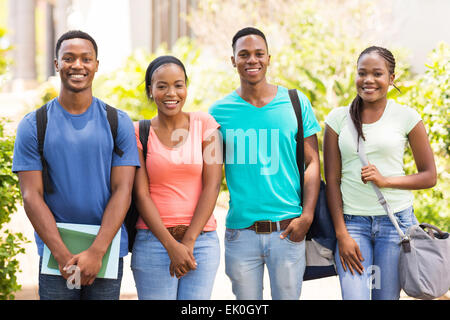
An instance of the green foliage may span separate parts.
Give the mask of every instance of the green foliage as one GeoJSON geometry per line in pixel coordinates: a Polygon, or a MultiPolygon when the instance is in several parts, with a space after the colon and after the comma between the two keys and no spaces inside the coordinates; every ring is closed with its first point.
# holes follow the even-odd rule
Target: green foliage
{"type": "Polygon", "coordinates": [[[14,292],[18,291],[21,287],[17,282],[16,274],[19,270],[18,260],[14,257],[26,251],[20,246],[27,241],[21,233],[14,233],[8,230],[3,230],[3,225],[10,221],[10,217],[17,209],[16,204],[21,201],[19,185],[16,175],[12,173],[12,159],[14,143],[13,137],[4,135],[3,119],[0,119],[0,300],[10,299],[14,299],[14,292]]]}
{"type": "MultiPolygon", "coordinates": [[[[449,178],[450,166],[449,158],[450,154],[450,129],[448,113],[450,105],[450,47],[448,43],[440,43],[429,55],[430,63],[425,74],[419,77],[416,82],[405,95],[399,97],[398,101],[412,107],[420,113],[427,132],[436,162],[438,178],[436,186],[431,189],[415,191],[415,212],[418,217],[419,221],[428,222],[434,224],[447,231],[450,230],[449,196],[450,186],[449,178]]],[[[405,160],[405,167],[406,174],[411,174],[417,171],[414,162],[411,150],[408,150],[405,160]]]]}

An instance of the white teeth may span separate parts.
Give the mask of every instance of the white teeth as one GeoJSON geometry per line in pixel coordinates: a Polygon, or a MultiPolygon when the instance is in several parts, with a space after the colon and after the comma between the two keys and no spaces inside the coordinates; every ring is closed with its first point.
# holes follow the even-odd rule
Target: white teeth
{"type": "Polygon", "coordinates": [[[255,72],[259,70],[260,69],[247,69],[248,72],[255,72]]]}
{"type": "Polygon", "coordinates": [[[85,75],[80,75],[76,74],[78,75],[70,75],[70,77],[75,78],[83,78],[84,76],[85,75]]]}
{"type": "Polygon", "coordinates": [[[167,104],[176,104],[179,102],[175,101],[167,101],[163,103],[167,104]]]}

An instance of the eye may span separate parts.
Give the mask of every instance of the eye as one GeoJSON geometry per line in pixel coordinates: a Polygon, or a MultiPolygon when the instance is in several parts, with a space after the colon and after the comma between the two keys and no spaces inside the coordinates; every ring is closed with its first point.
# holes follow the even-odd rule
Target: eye
{"type": "Polygon", "coordinates": [[[365,74],[365,72],[359,71],[358,74],[358,76],[364,76],[365,74]]]}

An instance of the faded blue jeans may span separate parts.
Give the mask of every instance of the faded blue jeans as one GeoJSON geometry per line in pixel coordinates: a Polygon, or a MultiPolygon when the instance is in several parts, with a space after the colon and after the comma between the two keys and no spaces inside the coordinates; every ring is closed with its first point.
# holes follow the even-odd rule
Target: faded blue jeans
{"type": "Polygon", "coordinates": [[[137,233],[133,249],[131,261],[131,267],[135,281],[139,300],[206,300],[210,299],[213,286],[220,259],[220,245],[216,231],[206,232],[199,235],[195,243],[193,254],[198,265],[196,270],[191,270],[184,276],[179,279],[170,275],[169,269],[171,261],[167,251],[156,236],[150,230],[139,229],[137,233]]]}
{"type": "Polygon", "coordinates": [[[232,283],[232,291],[238,300],[263,300],[263,286],[264,266],[266,264],[269,274],[272,300],[298,300],[300,296],[304,271],[306,266],[305,249],[305,241],[298,242],[294,242],[288,239],[290,238],[280,239],[281,231],[275,231],[269,234],[257,234],[255,231],[246,229],[226,229],[225,236],[225,266],[226,272],[232,283]]]}
{"type": "MultiPolygon", "coordinates": [[[[400,237],[392,223],[387,215],[377,216],[368,216],[344,215],[346,226],[350,235],[357,243],[364,259],[362,263],[365,272],[361,275],[355,270],[353,276],[347,267],[346,273],[343,269],[339,255],[339,249],[338,244],[335,253],[336,266],[340,281],[342,296],[343,300],[398,300],[400,295],[401,288],[399,278],[398,266],[400,250],[400,237]]],[[[414,215],[413,208],[411,207],[394,214],[403,233],[410,226],[418,223],[414,215]]]]}
{"type": "MultiPolygon", "coordinates": [[[[40,300],[119,300],[123,270],[123,258],[119,258],[118,279],[112,279],[98,278],[94,280],[93,284],[87,286],[83,286],[79,289],[75,288],[71,289],[67,286],[67,280],[59,275],[51,275],[39,273],[39,292],[40,300]]],[[[41,270],[42,262],[42,256],[39,261],[39,270],[41,270]]]]}

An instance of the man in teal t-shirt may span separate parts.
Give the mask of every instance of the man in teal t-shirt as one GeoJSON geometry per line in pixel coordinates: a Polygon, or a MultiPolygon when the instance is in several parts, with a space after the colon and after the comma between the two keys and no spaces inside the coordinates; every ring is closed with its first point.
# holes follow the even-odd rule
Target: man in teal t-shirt
{"type": "Polygon", "coordinates": [[[231,279],[233,291],[238,299],[262,299],[262,287],[264,264],[268,268],[273,299],[299,299],[303,276],[306,263],[304,239],[312,221],[319,191],[320,177],[318,147],[316,133],[321,130],[306,96],[298,91],[302,112],[305,143],[305,165],[304,206],[300,207],[300,182],[296,159],[296,147],[297,119],[286,88],[269,84],[266,79],[266,73],[270,60],[265,35],[256,28],[244,28],[234,35],[232,62],[240,77],[241,85],[233,92],[217,102],[211,107],[210,112],[219,123],[225,147],[225,173],[230,196],[230,206],[226,221],[225,250],[226,273],[231,279]]]}

